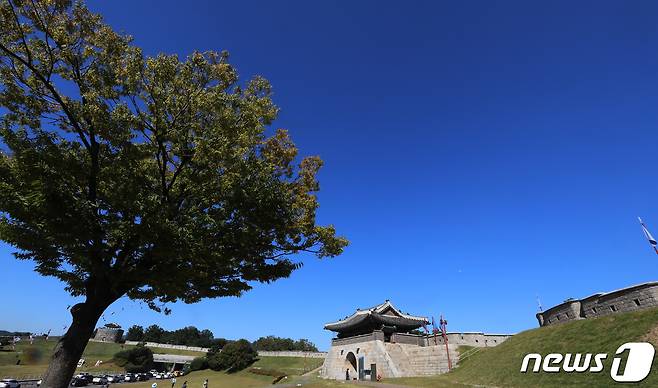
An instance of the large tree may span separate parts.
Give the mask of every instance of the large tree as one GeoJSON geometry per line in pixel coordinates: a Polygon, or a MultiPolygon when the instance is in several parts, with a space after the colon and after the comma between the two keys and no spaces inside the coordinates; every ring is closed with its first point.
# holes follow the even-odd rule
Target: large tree
{"type": "Polygon", "coordinates": [[[270,84],[260,76],[240,84],[226,53],[196,52],[183,59],[171,54],[148,57],[126,37],[115,32],[84,5],[66,0],[0,0],[0,239],[16,247],[16,258],[34,261],[37,273],[61,279],[72,296],[84,298],[70,309],[72,324],[56,346],[42,385],[65,388],[102,312],[122,295],[147,302],[154,310],[177,300],[189,303],[212,297],[237,296],[250,289],[252,282],[269,282],[289,275],[301,265],[290,255],[305,251],[323,257],[339,255],[348,242],[335,234],[334,227],[316,225],[318,183],[315,176],[322,163],[318,157],[300,158],[286,131],[270,129],[278,110],[271,100],[270,84]]]}

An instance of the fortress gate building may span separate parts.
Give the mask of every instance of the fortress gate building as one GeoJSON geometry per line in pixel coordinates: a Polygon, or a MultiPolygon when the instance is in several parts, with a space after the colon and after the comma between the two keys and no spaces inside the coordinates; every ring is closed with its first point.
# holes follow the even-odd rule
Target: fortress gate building
{"type": "MultiPolygon", "coordinates": [[[[448,356],[443,338],[419,333],[418,329],[430,323],[426,317],[411,315],[401,312],[388,300],[381,304],[367,309],[359,309],[350,316],[338,321],[326,324],[324,328],[336,333],[324,362],[321,373],[324,378],[340,380],[375,380],[378,376],[384,378],[430,375],[448,372],[448,356]]],[[[492,335],[481,333],[448,333],[448,349],[452,363],[455,366],[459,358],[457,350],[458,345],[485,346],[494,346],[509,338],[509,335],[492,335]]]]}

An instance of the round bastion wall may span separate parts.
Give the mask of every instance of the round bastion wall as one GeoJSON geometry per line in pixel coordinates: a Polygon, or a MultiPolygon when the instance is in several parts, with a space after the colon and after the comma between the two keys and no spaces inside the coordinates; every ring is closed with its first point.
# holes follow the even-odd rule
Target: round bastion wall
{"type": "Polygon", "coordinates": [[[654,307],[658,307],[658,282],[649,282],[606,293],[598,293],[579,300],[568,300],[563,303],[536,314],[540,327],[575,320],[599,317],[622,312],[629,312],[654,307]]]}
{"type": "Polygon", "coordinates": [[[124,331],[119,328],[114,328],[102,327],[97,329],[93,339],[106,342],[119,342],[123,335],[124,331]]]}

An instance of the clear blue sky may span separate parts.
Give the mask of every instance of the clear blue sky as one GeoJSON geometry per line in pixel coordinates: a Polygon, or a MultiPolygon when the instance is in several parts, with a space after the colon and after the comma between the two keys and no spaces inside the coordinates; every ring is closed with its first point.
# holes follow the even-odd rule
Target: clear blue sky
{"type": "MultiPolygon", "coordinates": [[[[326,163],[321,175],[319,222],[333,223],[352,243],[341,258],[320,261],[307,255],[304,267],[289,278],[256,289],[240,298],[205,301],[195,305],[174,304],[172,316],[158,315],[139,303],[122,300],[111,306],[106,316],[123,325],[156,323],[170,330],[187,325],[211,329],[217,336],[254,339],[264,334],[308,338],[327,349],[331,334],[322,330],[323,324],[389,298],[404,311],[427,316],[445,314],[451,331],[515,332],[535,327],[536,294],[546,307],[566,300],[658,278],[658,259],[644,239],[635,217],[640,215],[658,235],[658,22],[658,3],[646,1],[487,2],[282,1],[182,2],[175,1],[109,2],[92,1],[91,8],[102,13],[115,29],[131,34],[147,54],[174,53],[184,56],[195,50],[228,50],[243,79],[259,73],[271,81],[282,113],[275,126],[289,129],[303,154],[319,154],[326,163]]],[[[71,320],[65,308],[74,301],[57,281],[34,274],[30,263],[13,260],[8,247],[0,247],[3,296],[0,329],[60,332],[71,320]]]]}

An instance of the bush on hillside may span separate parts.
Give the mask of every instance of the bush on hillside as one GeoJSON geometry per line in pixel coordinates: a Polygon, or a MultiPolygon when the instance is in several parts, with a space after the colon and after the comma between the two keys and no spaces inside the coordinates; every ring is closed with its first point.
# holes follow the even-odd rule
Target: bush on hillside
{"type": "Polygon", "coordinates": [[[137,346],[137,347],[121,351],[115,354],[113,359],[114,363],[124,368],[128,372],[132,373],[149,371],[153,364],[153,353],[149,348],[142,346],[137,346]]]}
{"type": "Polygon", "coordinates": [[[192,371],[203,370],[208,368],[208,361],[206,357],[195,357],[191,362],[189,366],[189,370],[192,371]]]}
{"type": "Polygon", "coordinates": [[[242,339],[237,341],[227,343],[222,349],[222,351],[208,356],[208,366],[215,371],[225,370],[230,373],[236,372],[246,368],[256,361],[257,357],[257,353],[248,340],[242,339]]]}

